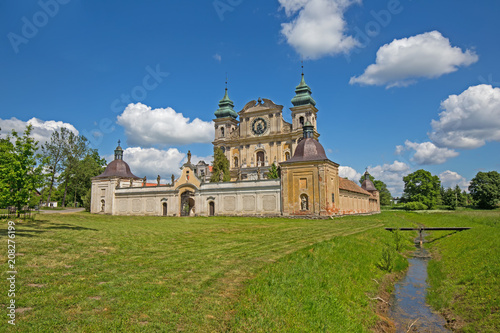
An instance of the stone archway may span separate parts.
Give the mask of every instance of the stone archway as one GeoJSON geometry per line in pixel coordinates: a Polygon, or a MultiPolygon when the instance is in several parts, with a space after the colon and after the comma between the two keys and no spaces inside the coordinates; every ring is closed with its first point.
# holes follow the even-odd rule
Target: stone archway
{"type": "Polygon", "coordinates": [[[189,216],[194,215],[195,209],[194,192],[188,190],[188,191],[183,192],[181,195],[181,209],[180,216],[189,216]]]}
{"type": "Polygon", "coordinates": [[[215,216],[215,204],[212,200],[209,204],[209,216],[215,216]]]}
{"type": "Polygon", "coordinates": [[[167,207],[168,209],[167,204],[165,201],[162,205],[162,216],[167,216],[167,211],[168,213],[167,207]]]}

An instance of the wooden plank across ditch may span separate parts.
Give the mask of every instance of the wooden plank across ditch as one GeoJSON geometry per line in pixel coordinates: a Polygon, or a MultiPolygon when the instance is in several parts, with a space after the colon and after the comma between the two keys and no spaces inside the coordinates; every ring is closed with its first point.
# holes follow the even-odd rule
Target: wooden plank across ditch
{"type": "Polygon", "coordinates": [[[401,228],[384,228],[389,231],[398,230],[405,231],[414,230],[418,231],[429,230],[435,230],[433,231],[440,230],[451,230],[460,231],[472,229],[469,227],[426,227],[412,228],[408,228],[405,227],[401,228]]]}
{"type": "Polygon", "coordinates": [[[453,231],[462,231],[472,229],[469,227],[423,227],[415,228],[404,227],[400,228],[385,228],[386,230],[391,231],[391,232],[395,230],[408,231],[419,231],[420,240],[419,242],[421,247],[423,243],[423,237],[422,233],[424,230],[435,231],[448,231],[446,230],[453,231]]]}

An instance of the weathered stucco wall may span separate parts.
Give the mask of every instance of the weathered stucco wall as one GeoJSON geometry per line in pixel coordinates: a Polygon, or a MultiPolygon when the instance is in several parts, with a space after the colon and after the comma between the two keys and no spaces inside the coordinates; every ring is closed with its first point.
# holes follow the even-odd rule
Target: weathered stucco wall
{"type": "Polygon", "coordinates": [[[181,216],[183,205],[182,199],[183,193],[189,192],[191,198],[194,202],[194,206],[190,207],[188,215],[207,216],[212,215],[258,215],[276,216],[281,214],[280,189],[280,180],[264,180],[218,183],[201,183],[197,186],[189,182],[186,177],[187,173],[183,172],[180,178],[175,182],[174,186],[156,186],[142,187],[142,181],[135,181],[133,188],[127,183],[123,183],[116,189],[117,180],[110,179],[104,180],[93,180],[91,212],[104,214],[121,215],[181,216]],[[105,200],[105,209],[101,211],[100,200],[105,200]]]}

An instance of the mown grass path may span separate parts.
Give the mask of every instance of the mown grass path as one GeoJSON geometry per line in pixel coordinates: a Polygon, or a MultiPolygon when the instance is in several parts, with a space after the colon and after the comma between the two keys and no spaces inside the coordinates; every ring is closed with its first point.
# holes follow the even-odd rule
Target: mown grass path
{"type": "MultiPolygon", "coordinates": [[[[17,314],[17,326],[11,331],[28,332],[68,332],[141,331],[148,332],[178,331],[199,332],[228,330],[244,282],[251,278],[262,268],[289,254],[314,244],[340,236],[361,233],[383,225],[379,217],[362,217],[331,220],[308,220],[217,217],[204,218],[112,217],[81,213],[72,215],[39,215],[35,222],[16,222],[17,279],[16,306],[22,311],[17,314]]],[[[2,291],[0,301],[4,306],[8,301],[6,293],[2,291]]],[[[0,331],[7,329],[7,320],[1,320],[0,331]]],[[[6,263],[6,251],[1,251],[1,262],[6,263]]],[[[7,249],[5,237],[3,237],[2,248],[7,249]]]]}

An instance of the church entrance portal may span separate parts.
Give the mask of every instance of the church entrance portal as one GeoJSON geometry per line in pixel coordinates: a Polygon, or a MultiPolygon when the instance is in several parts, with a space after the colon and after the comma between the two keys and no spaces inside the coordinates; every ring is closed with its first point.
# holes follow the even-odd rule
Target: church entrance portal
{"type": "Polygon", "coordinates": [[[181,194],[181,216],[189,216],[194,215],[195,209],[194,211],[195,205],[194,196],[194,192],[188,191],[185,192],[181,194]]]}

